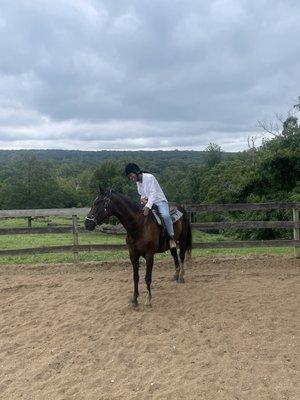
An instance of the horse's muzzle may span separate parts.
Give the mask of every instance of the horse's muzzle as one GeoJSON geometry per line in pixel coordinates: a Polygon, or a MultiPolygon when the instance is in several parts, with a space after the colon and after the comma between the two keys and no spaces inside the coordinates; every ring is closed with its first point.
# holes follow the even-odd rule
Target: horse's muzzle
{"type": "Polygon", "coordinates": [[[96,221],[95,223],[94,219],[88,218],[86,218],[84,223],[85,227],[85,229],[90,231],[94,230],[96,226],[96,221]]]}

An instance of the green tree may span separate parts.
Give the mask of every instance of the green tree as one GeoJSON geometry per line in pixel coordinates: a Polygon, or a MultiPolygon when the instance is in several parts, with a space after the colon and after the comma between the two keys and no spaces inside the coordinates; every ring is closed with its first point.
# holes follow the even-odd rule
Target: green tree
{"type": "Polygon", "coordinates": [[[208,167],[211,168],[213,167],[220,162],[221,162],[222,158],[222,151],[220,146],[214,143],[209,143],[205,150],[204,157],[205,162],[208,167]]]}
{"type": "Polygon", "coordinates": [[[58,207],[62,206],[62,198],[60,189],[52,165],[48,162],[38,160],[35,155],[30,155],[20,160],[13,160],[10,164],[9,176],[4,181],[0,190],[1,204],[3,208],[11,208],[22,209],[39,208],[58,207]]]}

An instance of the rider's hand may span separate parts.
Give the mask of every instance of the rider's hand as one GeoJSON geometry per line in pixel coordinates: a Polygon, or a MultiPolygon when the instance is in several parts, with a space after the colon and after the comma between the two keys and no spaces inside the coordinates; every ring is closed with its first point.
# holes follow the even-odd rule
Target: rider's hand
{"type": "Polygon", "coordinates": [[[140,201],[141,203],[141,204],[145,205],[148,201],[149,200],[145,197],[142,197],[140,201]]]}
{"type": "Polygon", "coordinates": [[[147,216],[149,214],[149,210],[151,210],[147,207],[145,207],[143,211],[144,216],[147,216]]]}

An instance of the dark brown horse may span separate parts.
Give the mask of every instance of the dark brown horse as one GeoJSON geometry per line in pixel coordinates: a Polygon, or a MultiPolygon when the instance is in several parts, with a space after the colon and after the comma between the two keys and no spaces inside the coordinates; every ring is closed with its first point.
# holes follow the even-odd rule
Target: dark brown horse
{"type": "Polygon", "coordinates": [[[133,268],[134,289],[132,301],[133,306],[137,306],[139,293],[138,289],[139,275],[139,261],[141,256],[146,259],[146,274],[145,279],[148,291],[147,300],[147,305],[151,306],[151,285],[154,254],[164,252],[170,250],[175,263],[175,272],[174,279],[179,282],[184,282],[184,264],[186,252],[191,253],[192,243],[191,227],[189,221],[186,211],[180,206],[176,206],[184,215],[174,223],[174,237],[178,244],[179,248],[180,264],[179,262],[176,248],[170,249],[167,235],[164,235],[163,229],[157,222],[152,212],[145,218],[141,206],[122,195],[117,193],[112,193],[111,190],[104,190],[100,189],[100,193],[95,200],[91,209],[85,220],[85,226],[87,230],[94,230],[97,225],[107,218],[113,215],[117,217],[127,231],[127,235],[126,239],[133,268]]]}

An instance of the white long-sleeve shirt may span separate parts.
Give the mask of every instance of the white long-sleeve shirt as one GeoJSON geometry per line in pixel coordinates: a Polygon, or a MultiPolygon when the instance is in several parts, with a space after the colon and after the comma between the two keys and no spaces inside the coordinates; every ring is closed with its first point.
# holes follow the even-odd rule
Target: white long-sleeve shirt
{"type": "Polygon", "coordinates": [[[140,193],[141,198],[145,198],[145,196],[148,200],[146,205],[144,206],[150,209],[151,209],[153,204],[155,204],[159,203],[163,201],[167,201],[166,197],[163,192],[156,178],[151,174],[147,173],[143,173],[142,176],[142,182],[137,182],[137,188],[139,195],[140,193]]]}

